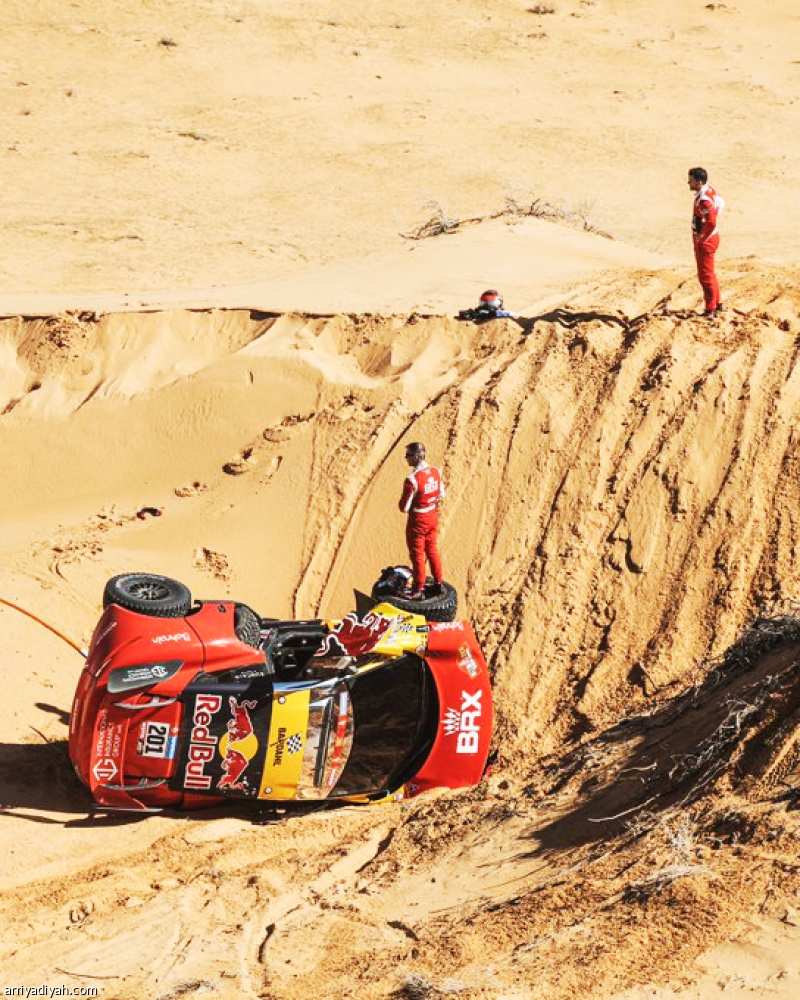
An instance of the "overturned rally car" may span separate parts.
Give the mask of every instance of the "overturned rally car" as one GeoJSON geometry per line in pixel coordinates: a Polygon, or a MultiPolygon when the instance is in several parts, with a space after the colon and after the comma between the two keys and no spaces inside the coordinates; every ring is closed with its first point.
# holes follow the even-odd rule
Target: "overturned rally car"
{"type": "Polygon", "coordinates": [[[320,800],[365,802],[414,795],[432,787],[468,787],[480,781],[486,768],[492,729],[492,698],[487,666],[471,626],[467,621],[434,622],[386,602],[335,620],[286,621],[260,618],[249,606],[227,600],[193,602],[187,587],[167,577],[137,573],[113,577],[105,586],[103,614],[96,626],[74,698],[70,722],[69,750],[74,769],[104,810],[150,810],[198,807],[230,799],[297,801],[320,800]]]}

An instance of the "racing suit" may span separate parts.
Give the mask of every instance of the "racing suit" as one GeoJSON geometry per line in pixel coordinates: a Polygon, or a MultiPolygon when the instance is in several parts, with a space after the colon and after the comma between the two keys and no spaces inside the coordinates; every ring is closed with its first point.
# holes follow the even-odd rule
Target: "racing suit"
{"type": "Polygon", "coordinates": [[[407,513],[406,538],[413,574],[413,587],[415,592],[423,590],[426,579],[426,558],[429,563],[435,582],[441,585],[443,577],[441,558],[438,547],[438,504],[445,495],[445,487],[439,470],[423,461],[416,465],[404,482],[399,508],[403,513],[407,513]]]}
{"type": "Polygon", "coordinates": [[[715,269],[715,255],[720,242],[717,226],[718,215],[724,206],[724,201],[710,185],[706,184],[695,195],[692,219],[692,231],[698,280],[703,290],[706,313],[714,313],[720,305],[720,291],[715,269]]]}

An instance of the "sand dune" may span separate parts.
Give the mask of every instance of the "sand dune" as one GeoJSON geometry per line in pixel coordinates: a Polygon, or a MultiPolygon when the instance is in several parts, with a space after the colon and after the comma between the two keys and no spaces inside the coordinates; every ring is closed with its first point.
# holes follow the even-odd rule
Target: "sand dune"
{"type": "Polygon", "coordinates": [[[36,918],[7,924],[15,975],[42,975],[41,935],[48,934],[48,977],[65,968],[81,983],[112,976],[116,996],[161,996],[193,982],[231,996],[268,987],[274,996],[384,996],[391,990],[459,983],[490,996],[611,995],[653,975],[680,983],[704,949],[738,931],[756,909],[778,921],[795,912],[795,823],[785,804],[796,794],[797,747],[794,631],[780,660],[759,658],[777,640],[753,641],[725,667],[722,655],[758,611],[798,593],[794,526],[800,284],[791,269],[777,275],[747,260],[726,268],[737,306],[711,325],[686,308],[680,272],[642,273],[636,314],[609,309],[636,286],[630,274],[537,317],[475,325],[444,316],[260,316],[244,310],[6,321],[2,333],[10,360],[3,421],[4,509],[3,619],[12,648],[6,679],[26,676],[7,724],[5,818],[13,849],[5,878],[5,912],[24,910],[36,918]],[[346,810],[254,826],[246,810],[120,825],[86,818],[88,804],[65,759],[65,724],[80,656],[96,618],[103,581],[115,572],[144,567],[179,577],[199,596],[236,595],[269,615],[341,614],[386,563],[403,559],[401,517],[394,513],[404,440],[425,439],[452,484],[442,527],[447,570],[480,634],[496,680],[498,765],[489,783],[474,791],[376,811],[346,810]],[[161,518],[135,516],[145,504],[163,511],[161,518]],[[227,934],[237,959],[217,944],[227,934]]]}
{"type": "Polygon", "coordinates": [[[491,1000],[795,998],[800,994],[798,842],[798,415],[800,411],[796,4],[592,0],[349,4],[214,0],[196,4],[5,1],[0,19],[3,226],[0,232],[0,589],[2,736],[4,983],[95,988],[100,996],[157,1000],[203,994],[240,999],[484,997],[491,1000]],[[140,568],[181,578],[197,597],[235,596],[270,616],[341,614],[383,566],[406,558],[397,503],[405,441],[423,438],[450,485],[442,530],[445,565],[491,661],[497,705],[496,768],[479,788],[379,808],[285,814],[232,808],[188,816],[108,817],[94,813],[66,758],[71,696],[109,575],[140,568]],[[726,199],[719,268],[727,310],[716,323],[703,322],[688,233],[687,167],[704,163],[726,199]],[[454,316],[495,285],[520,319],[475,326],[454,316]]]}

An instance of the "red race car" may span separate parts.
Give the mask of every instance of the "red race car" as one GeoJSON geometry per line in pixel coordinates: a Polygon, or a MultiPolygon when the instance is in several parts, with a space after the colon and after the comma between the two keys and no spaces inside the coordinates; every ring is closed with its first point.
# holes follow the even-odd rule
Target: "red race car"
{"type": "Polygon", "coordinates": [[[69,753],[78,776],[103,810],[152,810],[200,807],[229,798],[290,801],[366,801],[414,795],[434,787],[462,787],[477,784],[485,773],[491,738],[493,711],[488,669],[471,625],[465,621],[434,622],[386,602],[335,620],[285,621],[259,618],[250,607],[228,600],[193,602],[188,589],[177,581],[153,574],[133,573],[114,576],[105,586],[102,615],[95,629],[70,713],[69,753]]]}

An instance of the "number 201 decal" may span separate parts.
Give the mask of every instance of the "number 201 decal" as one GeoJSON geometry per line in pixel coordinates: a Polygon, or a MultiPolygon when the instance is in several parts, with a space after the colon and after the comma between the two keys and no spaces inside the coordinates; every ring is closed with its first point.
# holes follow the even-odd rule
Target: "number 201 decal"
{"type": "Polygon", "coordinates": [[[140,756],[171,759],[176,755],[177,737],[170,734],[170,725],[162,722],[148,721],[141,726],[137,743],[137,751],[140,756]]]}

